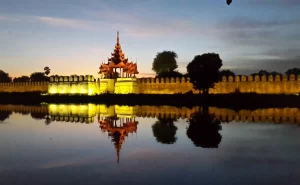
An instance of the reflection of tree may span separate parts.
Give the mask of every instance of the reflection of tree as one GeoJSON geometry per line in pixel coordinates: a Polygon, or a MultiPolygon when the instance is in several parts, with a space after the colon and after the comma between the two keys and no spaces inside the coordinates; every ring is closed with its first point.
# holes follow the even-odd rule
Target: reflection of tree
{"type": "Polygon", "coordinates": [[[39,119],[37,120],[41,119],[45,119],[45,118],[47,114],[48,113],[35,112],[31,112],[30,114],[33,119],[39,119]]]}
{"type": "Polygon", "coordinates": [[[218,146],[221,141],[222,137],[218,131],[221,130],[221,122],[212,115],[205,112],[201,112],[199,113],[195,113],[189,121],[189,126],[187,130],[187,135],[193,142],[195,146],[205,148],[218,148],[218,146]]]}
{"type": "Polygon", "coordinates": [[[9,117],[12,113],[12,111],[0,111],[0,122],[2,122],[9,118],[9,117]]]}
{"type": "Polygon", "coordinates": [[[47,115],[45,119],[45,124],[48,125],[51,123],[51,118],[47,115]]]}
{"type": "Polygon", "coordinates": [[[165,144],[171,144],[175,143],[177,139],[176,134],[177,128],[174,124],[175,119],[163,119],[159,118],[152,126],[153,134],[156,139],[156,141],[165,144]]]}

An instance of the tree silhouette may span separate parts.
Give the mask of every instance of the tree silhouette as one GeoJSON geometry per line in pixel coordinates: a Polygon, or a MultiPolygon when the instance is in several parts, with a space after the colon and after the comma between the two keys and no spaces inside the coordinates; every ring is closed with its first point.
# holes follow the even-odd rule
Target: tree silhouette
{"type": "Polygon", "coordinates": [[[45,124],[48,125],[51,123],[51,119],[48,114],[45,119],[45,124]]]}
{"type": "Polygon", "coordinates": [[[29,82],[30,81],[30,77],[26,76],[23,76],[19,77],[15,77],[13,80],[13,82],[29,82]]]}
{"type": "Polygon", "coordinates": [[[253,76],[260,75],[258,76],[263,76],[266,75],[264,76],[273,75],[271,76],[281,75],[281,73],[275,71],[269,72],[266,70],[261,70],[257,73],[250,74],[253,76]]]}
{"type": "Polygon", "coordinates": [[[44,73],[48,76],[50,73],[50,69],[47,65],[44,69],[44,73]]]}
{"type": "Polygon", "coordinates": [[[232,0],[226,0],[227,5],[230,5],[232,2],[232,0]]]}
{"type": "Polygon", "coordinates": [[[222,137],[218,131],[222,129],[221,124],[221,122],[212,115],[206,112],[197,112],[199,113],[194,113],[189,121],[189,126],[186,133],[188,137],[192,140],[195,146],[205,148],[218,148],[218,146],[221,141],[222,137]]]}
{"type": "Polygon", "coordinates": [[[1,83],[5,83],[12,82],[12,78],[10,77],[8,73],[7,73],[2,70],[0,70],[0,81],[1,83]]]}
{"type": "Polygon", "coordinates": [[[173,51],[164,51],[157,53],[157,54],[153,61],[152,66],[152,70],[156,72],[157,76],[158,75],[161,73],[172,72],[178,67],[176,59],[178,57],[176,53],[173,51]]]}
{"type": "Polygon", "coordinates": [[[213,88],[215,82],[218,82],[220,74],[219,73],[219,69],[220,69],[222,65],[222,61],[219,56],[219,54],[213,53],[206,53],[204,54],[195,56],[193,60],[187,65],[187,69],[188,75],[190,78],[190,80],[193,85],[195,89],[201,90],[204,94],[208,94],[208,92],[209,88],[213,88]]]}
{"type": "Polygon", "coordinates": [[[174,78],[179,77],[180,78],[184,76],[183,74],[177,71],[173,71],[169,72],[162,72],[156,75],[156,78],[164,78],[168,77],[169,78],[173,77],[174,78]]]}
{"type": "Polygon", "coordinates": [[[221,81],[223,76],[230,77],[228,76],[233,76],[234,78],[235,74],[235,73],[230,70],[222,70],[221,72],[220,70],[219,77],[220,82],[221,81]]]}
{"type": "Polygon", "coordinates": [[[156,141],[165,144],[171,144],[175,143],[177,139],[176,134],[177,128],[174,124],[175,119],[163,119],[159,118],[152,126],[152,128],[153,134],[156,139],[156,141]]]}
{"type": "Polygon", "coordinates": [[[291,68],[293,69],[288,69],[285,73],[286,75],[290,75],[293,74],[297,76],[298,75],[300,75],[300,68],[291,68]]]}
{"type": "Polygon", "coordinates": [[[31,112],[30,114],[33,119],[38,119],[36,120],[44,119],[45,119],[45,118],[47,115],[47,113],[35,112],[31,112]]]}
{"type": "Polygon", "coordinates": [[[12,111],[0,111],[0,122],[2,122],[9,118],[9,117],[12,113],[12,111]]]}
{"type": "Polygon", "coordinates": [[[235,73],[233,71],[229,70],[221,70],[220,72],[220,76],[227,76],[227,77],[231,76],[235,76],[235,73]]]}
{"type": "Polygon", "coordinates": [[[45,76],[45,73],[41,72],[35,72],[31,74],[30,77],[30,81],[36,82],[49,81],[50,79],[49,77],[45,76]]]}

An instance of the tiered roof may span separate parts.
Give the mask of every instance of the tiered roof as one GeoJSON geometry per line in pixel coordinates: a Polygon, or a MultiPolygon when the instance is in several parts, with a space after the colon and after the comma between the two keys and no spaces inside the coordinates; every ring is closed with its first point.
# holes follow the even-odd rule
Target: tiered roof
{"type": "Polygon", "coordinates": [[[101,130],[103,132],[108,132],[108,136],[112,138],[112,143],[113,141],[117,154],[117,161],[119,164],[120,153],[122,146],[122,145],[125,141],[125,137],[128,137],[128,134],[131,133],[136,133],[137,131],[137,126],[138,122],[130,118],[126,118],[127,120],[127,122],[121,124],[123,125],[118,127],[115,122],[117,120],[114,118],[106,118],[108,119],[101,120],[99,121],[101,130]]]}
{"type": "Polygon", "coordinates": [[[122,73],[126,73],[128,77],[139,73],[137,70],[137,63],[129,62],[127,57],[126,59],[125,56],[125,55],[122,50],[119,39],[119,32],[117,32],[117,42],[114,50],[112,54],[111,52],[111,58],[108,58],[108,62],[105,64],[102,63],[99,69],[100,69],[100,74],[104,74],[107,77],[115,72],[114,71],[113,69],[120,68],[118,69],[123,69],[122,73]]]}

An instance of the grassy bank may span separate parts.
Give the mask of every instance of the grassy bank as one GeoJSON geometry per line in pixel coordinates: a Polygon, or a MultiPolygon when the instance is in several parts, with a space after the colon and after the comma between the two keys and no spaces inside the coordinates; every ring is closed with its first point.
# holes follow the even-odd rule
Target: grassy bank
{"type": "Polygon", "coordinates": [[[43,96],[38,93],[0,93],[0,104],[26,104],[35,105],[43,102],[50,103],[87,103],[106,104],[111,105],[115,104],[124,105],[162,105],[185,106],[189,107],[197,105],[223,107],[235,109],[239,109],[243,108],[252,109],[274,107],[300,107],[300,96],[292,95],[272,95],[248,94],[224,94],[210,95],[206,96],[193,94],[180,94],[168,95],[132,94],[121,95],[113,94],[107,94],[95,96],[69,96],[67,95],[43,96]]]}

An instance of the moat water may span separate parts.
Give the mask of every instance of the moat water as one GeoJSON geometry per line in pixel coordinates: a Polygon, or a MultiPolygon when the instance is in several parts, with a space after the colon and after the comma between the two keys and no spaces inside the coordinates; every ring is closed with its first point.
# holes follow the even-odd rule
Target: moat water
{"type": "MultiPolygon", "coordinates": [[[[35,107],[1,105],[0,110],[0,185],[18,185],[37,184],[44,185],[53,184],[58,185],[95,184],[161,184],[165,185],[186,184],[217,185],[221,184],[236,185],[267,185],[300,184],[300,142],[299,109],[276,109],[271,116],[257,115],[260,120],[253,122],[250,118],[243,120],[242,115],[235,119],[228,119],[228,115],[219,123],[217,118],[204,113],[197,117],[192,117],[198,113],[187,109],[182,114],[182,108],[175,109],[167,108],[147,107],[150,116],[139,116],[139,112],[144,108],[133,109],[128,107],[110,109],[124,113],[115,115],[90,106],[89,110],[83,105],[62,106],[57,109],[58,105],[35,107]],[[163,115],[156,111],[168,109],[163,115]],[[276,114],[281,114],[277,119],[276,114]]],[[[259,110],[265,114],[268,110],[259,110]]],[[[223,110],[219,110],[225,114],[223,110]]]]}

